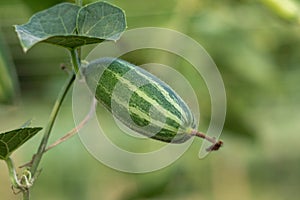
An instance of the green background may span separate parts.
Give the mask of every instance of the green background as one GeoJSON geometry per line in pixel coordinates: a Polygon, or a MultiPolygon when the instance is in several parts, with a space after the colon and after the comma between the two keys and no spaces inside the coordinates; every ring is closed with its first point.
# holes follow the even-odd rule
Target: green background
{"type": "MultiPolygon", "coordinates": [[[[298,199],[300,183],[300,156],[299,152],[300,114],[300,70],[299,66],[300,38],[299,1],[292,1],[295,5],[289,6],[286,1],[281,5],[272,4],[272,0],[163,0],[142,1],[138,0],[114,0],[109,1],[125,10],[127,17],[128,29],[151,26],[170,28],[184,33],[203,45],[215,62],[222,75],[226,89],[228,105],[226,123],[221,137],[225,144],[223,148],[201,161],[197,156],[202,139],[196,139],[190,149],[172,165],[156,172],[138,175],[119,172],[111,169],[98,162],[86,151],[77,136],[47,153],[41,165],[43,170],[32,190],[32,199],[80,200],[85,199],[149,199],[246,200],[267,200],[298,199]]],[[[25,55],[22,51],[12,25],[26,23],[33,13],[59,2],[59,0],[12,0],[0,2],[1,60],[0,88],[6,88],[0,91],[0,132],[16,128],[29,119],[34,120],[32,125],[44,127],[58,92],[66,77],[65,73],[60,70],[60,63],[69,63],[68,52],[61,48],[47,44],[38,44],[25,55]]],[[[131,52],[123,58],[136,64],[151,62],[163,63],[172,66],[188,79],[197,93],[200,104],[201,115],[200,130],[206,130],[210,116],[210,105],[209,96],[202,80],[192,79],[194,71],[183,61],[165,52],[150,50],[131,52]]],[[[69,95],[63,106],[53,132],[50,143],[62,136],[74,126],[72,116],[71,95],[69,95]]],[[[13,154],[16,164],[20,165],[28,161],[36,150],[42,134],[39,134],[13,154]]],[[[0,162],[0,199],[21,199],[12,193],[5,163],[0,162]]],[[[136,147],[138,151],[143,151],[143,146],[131,142],[129,148],[136,147]]],[[[117,143],[125,147],[127,142],[122,139],[114,138],[117,143]]],[[[93,46],[83,48],[83,54],[87,54],[93,46]]],[[[152,69],[157,74],[161,73],[159,69],[152,69]]],[[[111,129],[116,130],[112,124],[111,129]]]]}

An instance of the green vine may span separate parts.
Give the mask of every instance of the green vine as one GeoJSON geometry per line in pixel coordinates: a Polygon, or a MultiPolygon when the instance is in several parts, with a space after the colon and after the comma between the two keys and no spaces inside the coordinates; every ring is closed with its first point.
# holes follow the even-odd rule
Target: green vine
{"type": "MultiPolygon", "coordinates": [[[[10,156],[13,151],[23,144],[43,128],[37,127],[30,128],[24,127],[3,133],[0,133],[0,149],[4,149],[0,153],[0,159],[5,161],[8,167],[9,174],[13,187],[23,193],[23,200],[30,200],[30,188],[33,184],[39,170],[40,163],[45,152],[69,138],[77,132],[79,127],[75,127],[67,135],[60,139],[52,145],[48,146],[48,142],[55,122],[63,102],[75,79],[79,71],[81,64],[81,46],[88,44],[92,44],[101,42],[105,40],[117,40],[126,28],[125,14],[120,8],[105,2],[95,2],[82,7],[82,0],[75,0],[76,4],[66,3],[61,3],[43,11],[39,12],[32,16],[28,23],[21,25],[16,25],[15,29],[18,35],[22,47],[25,53],[35,45],[39,43],[45,42],[61,46],[69,50],[71,63],[72,63],[73,69],[62,88],[57,98],[53,107],[41,141],[37,150],[30,162],[22,166],[26,168],[20,177],[18,177],[12,160],[10,156]],[[49,17],[54,18],[60,17],[60,21],[48,21],[49,17]],[[89,35],[89,32],[85,29],[92,30],[97,34],[89,35]],[[112,31],[110,32],[104,31],[103,26],[112,31]],[[97,10],[94,14],[90,12],[90,9],[97,10]],[[14,138],[12,141],[8,138],[14,138]],[[103,23],[99,23],[100,19],[103,23]]],[[[84,125],[91,115],[90,113],[80,126],[84,125]]]]}
{"type": "Polygon", "coordinates": [[[63,101],[64,100],[66,95],[75,79],[75,75],[73,72],[69,77],[65,84],[62,88],[60,93],[55,103],[51,113],[50,116],[48,124],[45,130],[44,135],[41,142],[37,152],[34,157],[31,164],[30,171],[32,175],[33,176],[34,176],[38,168],[38,166],[41,160],[47,145],[50,134],[53,127],[54,123],[59,111],[63,101]]]}

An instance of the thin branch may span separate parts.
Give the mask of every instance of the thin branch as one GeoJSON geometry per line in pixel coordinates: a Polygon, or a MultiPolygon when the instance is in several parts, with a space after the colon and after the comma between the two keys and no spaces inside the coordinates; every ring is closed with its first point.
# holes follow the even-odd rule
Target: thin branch
{"type": "MultiPolygon", "coordinates": [[[[89,112],[81,122],[75,127],[69,131],[69,132],[59,139],[52,144],[47,147],[44,151],[44,153],[48,151],[58,145],[67,140],[76,134],[80,129],[84,127],[84,126],[91,118],[95,112],[97,101],[96,99],[93,99],[93,103],[92,104],[89,112]]],[[[34,155],[31,161],[24,164],[18,167],[21,168],[32,165],[34,158],[37,155],[34,155]]]]}
{"type": "Polygon", "coordinates": [[[93,115],[95,112],[96,105],[97,103],[96,99],[94,99],[91,107],[89,112],[83,120],[75,127],[71,130],[65,135],[61,138],[56,141],[52,144],[47,147],[44,152],[46,152],[51,149],[63,142],[67,140],[73,136],[77,133],[78,133],[80,129],[84,127],[84,126],[89,120],[93,115]]]}

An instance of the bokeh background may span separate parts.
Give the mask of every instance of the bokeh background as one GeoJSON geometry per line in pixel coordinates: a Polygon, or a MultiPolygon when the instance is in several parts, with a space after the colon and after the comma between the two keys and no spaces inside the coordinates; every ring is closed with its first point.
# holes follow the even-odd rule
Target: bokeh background
{"type": "MultiPolygon", "coordinates": [[[[300,184],[300,112],[300,54],[300,1],[293,0],[163,0],[142,1],[138,0],[111,0],[110,2],[124,9],[127,15],[128,29],[149,26],[170,28],[182,32],[202,44],[218,66],[224,80],[228,102],[226,123],[221,137],[225,144],[223,148],[200,161],[197,156],[201,143],[201,139],[196,139],[190,149],[172,165],[156,172],[145,174],[129,174],[116,171],[105,166],[93,158],[85,149],[77,136],[47,153],[41,163],[42,171],[32,190],[32,199],[57,200],[107,199],[116,200],[147,199],[234,200],[269,200],[298,199],[300,184]]],[[[66,78],[66,73],[59,69],[61,63],[69,64],[68,52],[61,48],[45,44],[38,44],[25,55],[22,51],[12,25],[26,23],[32,14],[60,2],[60,0],[11,0],[0,1],[0,130],[5,131],[21,126],[25,121],[32,119],[32,126],[45,126],[50,111],[61,86],[66,78]]],[[[123,57],[136,64],[155,62],[172,66],[188,79],[197,93],[201,112],[200,130],[206,130],[210,117],[210,101],[204,82],[193,77],[194,72],[185,61],[164,52],[152,50],[131,52],[123,57]]],[[[50,140],[52,142],[62,136],[74,126],[71,104],[71,93],[64,103],[50,140]]],[[[36,150],[42,135],[41,132],[12,155],[17,166],[27,162],[36,150]]],[[[5,163],[0,161],[0,199],[10,200],[21,199],[20,195],[13,195],[5,163]]],[[[118,143],[143,150],[143,146],[124,139],[116,140],[118,143]]],[[[83,54],[87,54],[93,46],[83,48],[83,54]]],[[[154,73],[160,75],[160,69],[151,69],[154,73]]],[[[112,132],[119,131],[111,124],[112,132]]],[[[173,87],[180,89],[180,83],[173,87]]],[[[189,98],[181,94],[185,100],[189,98]]]]}

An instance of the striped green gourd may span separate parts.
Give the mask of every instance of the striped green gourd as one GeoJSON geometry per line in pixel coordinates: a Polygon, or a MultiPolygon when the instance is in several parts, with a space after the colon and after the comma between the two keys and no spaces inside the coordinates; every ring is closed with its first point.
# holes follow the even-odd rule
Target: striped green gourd
{"type": "MultiPolygon", "coordinates": [[[[156,77],[145,70],[139,67],[120,59],[110,58],[100,58],[89,63],[84,67],[83,74],[88,86],[95,95],[96,99],[102,103],[117,119],[136,132],[151,138],[166,142],[181,143],[195,135],[207,139],[205,135],[195,130],[196,126],[196,122],[194,116],[188,106],[176,92],[168,85],[156,77]]],[[[208,138],[212,143],[216,143],[213,138],[208,138]]],[[[214,151],[216,147],[212,147],[214,151]]]]}

